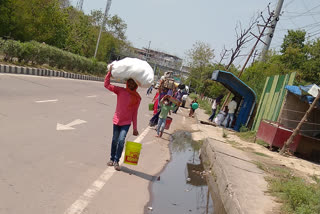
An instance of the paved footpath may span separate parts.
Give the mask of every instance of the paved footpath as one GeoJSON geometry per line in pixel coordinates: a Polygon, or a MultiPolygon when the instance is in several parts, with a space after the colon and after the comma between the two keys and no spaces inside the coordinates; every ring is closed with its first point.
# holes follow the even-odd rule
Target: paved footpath
{"type": "MultiPolygon", "coordinates": [[[[231,136],[231,131],[226,131],[229,136],[223,138],[223,128],[209,125],[204,125],[199,123],[193,126],[194,131],[193,136],[194,140],[206,139],[202,148],[202,156],[206,163],[205,165],[207,170],[211,170],[212,174],[209,178],[209,185],[213,194],[212,198],[219,197],[224,205],[225,211],[229,214],[268,214],[277,213],[278,205],[272,197],[266,193],[268,189],[267,186],[268,185],[264,178],[266,176],[265,172],[259,169],[254,162],[254,160],[247,153],[232,146],[228,141],[233,140],[231,136]]],[[[203,110],[199,109],[196,113],[197,121],[207,121],[209,116],[205,114],[203,110]]],[[[213,200],[215,204],[217,201],[213,200]]]]}

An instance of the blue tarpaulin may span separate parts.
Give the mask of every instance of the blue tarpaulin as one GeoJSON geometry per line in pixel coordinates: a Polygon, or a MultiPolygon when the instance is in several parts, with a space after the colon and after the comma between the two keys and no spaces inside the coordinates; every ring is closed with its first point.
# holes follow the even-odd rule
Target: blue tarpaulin
{"type": "Polygon", "coordinates": [[[233,74],[230,72],[218,70],[217,70],[212,73],[212,77],[211,79],[220,83],[223,85],[233,93],[237,99],[238,105],[239,106],[237,111],[238,115],[236,119],[236,123],[234,127],[234,130],[239,131],[242,125],[247,126],[248,123],[250,119],[252,113],[256,104],[256,95],[254,91],[247,85],[237,77],[233,74]],[[240,102],[240,107],[239,105],[240,102]]]}
{"type": "MultiPolygon", "coordinates": [[[[308,94],[308,92],[314,85],[313,83],[312,85],[302,86],[292,86],[288,85],[284,87],[290,92],[299,96],[302,101],[307,102],[310,104],[314,101],[315,98],[312,96],[308,94]]],[[[319,102],[318,105],[319,107],[319,102]]]]}

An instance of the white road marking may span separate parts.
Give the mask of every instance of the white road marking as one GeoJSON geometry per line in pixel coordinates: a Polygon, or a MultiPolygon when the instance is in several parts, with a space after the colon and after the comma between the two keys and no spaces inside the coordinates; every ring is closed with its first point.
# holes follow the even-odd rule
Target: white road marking
{"type": "Polygon", "coordinates": [[[58,123],[57,122],[56,130],[60,131],[63,130],[72,130],[76,129],[71,126],[79,125],[84,123],[88,123],[86,121],[78,119],[75,120],[70,123],[65,125],[58,123]]]}
{"type": "Polygon", "coordinates": [[[85,97],[89,98],[94,98],[98,96],[96,95],[92,95],[88,96],[85,97]]]}
{"type": "MultiPolygon", "coordinates": [[[[74,202],[64,213],[65,214],[81,214],[83,211],[88,205],[94,197],[103,187],[106,183],[111,177],[115,171],[116,170],[112,167],[107,167],[105,171],[101,174],[97,180],[93,182],[89,188],[79,197],[79,199],[74,202]]],[[[150,130],[150,127],[147,127],[142,133],[141,135],[134,140],[134,142],[140,143],[150,130]]],[[[122,153],[122,156],[119,162],[123,162],[124,155],[122,153]]]]}
{"type": "Polygon", "coordinates": [[[184,115],[183,119],[183,123],[184,125],[186,121],[186,117],[184,115]]]}
{"type": "Polygon", "coordinates": [[[53,102],[57,102],[58,100],[59,99],[56,99],[52,100],[47,100],[37,101],[34,102],[38,103],[44,103],[53,102]]]}

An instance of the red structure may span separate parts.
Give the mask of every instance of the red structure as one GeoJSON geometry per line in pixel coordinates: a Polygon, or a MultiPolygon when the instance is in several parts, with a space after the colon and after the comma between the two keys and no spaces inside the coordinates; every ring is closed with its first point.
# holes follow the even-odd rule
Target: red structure
{"type": "MultiPolygon", "coordinates": [[[[275,122],[266,120],[261,120],[259,128],[256,137],[264,141],[270,145],[270,147],[274,147],[281,148],[291,135],[293,131],[290,129],[286,128],[280,124],[275,122]]],[[[300,133],[299,135],[298,135],[294,138],[294,142],[290,145],[290,151],[295,152],[297,150],[301,137],[300,133]]]]}

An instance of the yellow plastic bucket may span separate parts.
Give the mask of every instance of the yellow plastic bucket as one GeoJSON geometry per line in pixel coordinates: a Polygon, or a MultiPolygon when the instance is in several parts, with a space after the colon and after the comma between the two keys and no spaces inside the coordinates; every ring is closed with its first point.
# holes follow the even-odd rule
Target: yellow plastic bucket
{"type": "Polygon", "coordinates": [[[131,165],[137,165],[138,163],[139,158],[141,149],[142,148],[142,144],[128,141],[127,140],[126,145],[125,152],[124,163],[131,165]]]}

